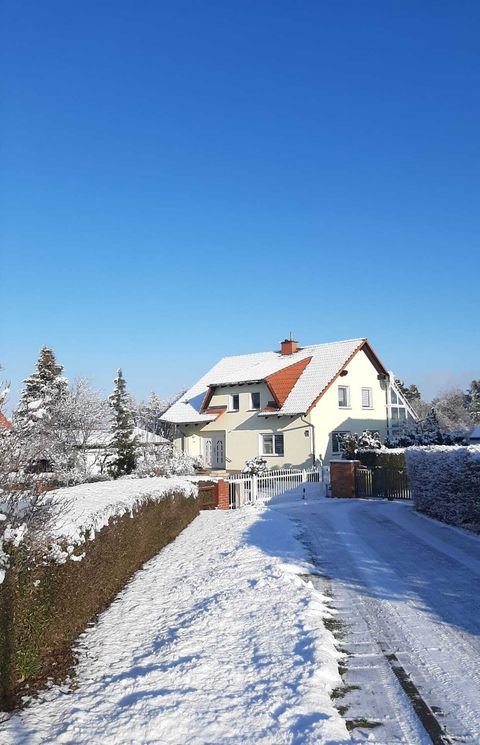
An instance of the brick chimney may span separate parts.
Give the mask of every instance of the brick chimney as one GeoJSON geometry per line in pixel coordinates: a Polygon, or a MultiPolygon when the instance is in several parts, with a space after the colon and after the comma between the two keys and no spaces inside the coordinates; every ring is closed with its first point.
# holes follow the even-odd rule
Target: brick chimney
{"type": "Polygon", "coordinates": [[[290,339],[286,339],[281,342],[281,355],[290,355],[298,351],[298,344],[296,340],[290,339]]]}

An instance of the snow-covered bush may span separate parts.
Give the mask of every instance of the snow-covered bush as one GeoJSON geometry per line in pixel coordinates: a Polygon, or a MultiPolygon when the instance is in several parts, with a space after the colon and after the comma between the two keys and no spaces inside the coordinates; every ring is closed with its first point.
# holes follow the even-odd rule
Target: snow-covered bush
{"type": "Polygon", "coordinates": [[[385,439],[384,446],[387,448],[402,448],[414,446],[445,445],[449,445],[462,444],[465,434],[461,432],[451,433],[442,429],[435,409],[431,408],[429,412],[422,418],[417,421],[405,425],[395,434],[389,436],[385,439]]]}
{"type": "Polygon", "coordinates": [[[151,445],[143,450],[143,454],[138,459],[135,473],[139,477],[189,475],[195,474],[195,469],[201,465],[198,461],[187,454],[176,449],[173,445],[157,446],[151,445]]]}
{"type": "Polygon", "coordinates": [[[242,472],[247,474],[254,475],[258,475],[267,472],[267,463],[266,459],[259,456],[255,457],[246,461],[245,465],[242,470],[242,472]]]}
{"type": "Polygon", "coordinates": [[[378,432],[367,430],[359,434],[350,432],[338,437],[340,448],[345,459],[355,459],[360,449],[374,449],[381,448],[381,441],[378,432]]]}
{"type": "Polygon", "coordinates": [[[461,447],[433,446],[420,448],[408,448],[405,452],[409,484],[412,491],[416,509],[444,522],[476,529],[480,529],[480,447],[461,447]]]}

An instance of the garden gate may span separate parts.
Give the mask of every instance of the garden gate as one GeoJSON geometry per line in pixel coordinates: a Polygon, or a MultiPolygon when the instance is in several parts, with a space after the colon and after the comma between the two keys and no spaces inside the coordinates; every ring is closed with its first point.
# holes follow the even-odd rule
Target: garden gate
{"type": "Polygon", "coordinates": [[[370,498],[404,499],[408,500],[412,499],[411,491],[408,484],[406,469],[399,469],[382,466],[370,467],[358,467],[356,471],[356,493],[357,497],[370,498]]]}
{"type": "Polygon", "coordinates": [[[230,508],[233,509],[259,501],[265,503],[270,502],[274,497],[287,493],[293,498],[319,497],[325,495],[328,478],[328,467],[308,470],[279,469],[256,475],[239,473],[228,476],[229,490],[229,498],[230,508]]]}

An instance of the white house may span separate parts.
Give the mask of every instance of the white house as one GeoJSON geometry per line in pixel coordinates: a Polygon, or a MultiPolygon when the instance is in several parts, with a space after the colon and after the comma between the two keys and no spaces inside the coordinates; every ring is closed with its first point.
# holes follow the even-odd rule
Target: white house
{"type": "Polygon", "coordinates": [[[476,425],[469,434],[469,444],[476,445],[480,445],[480,425],[476,425]]]}
{"type": "MultiPolygon", "coordinates": [[[[105,472],[112,455],[111,446],[113,435],[111,431],[99,431],[94,432],[88,436],[87,440],[82,449],[84,452],[85,461],[88,471],[94,474],[100,474],[105,472]]],[[[136,439],[140,458],[145,457],[146,452],[151,452],[158,449],[172,449],[173,445],[169,440],[139,427],[134,427],[133,434],[136,439]]]]}
{"type": "Polygon", "coordinates": [[[355,339],[301,347],[292,339],[281,342],[280,350],[223,358],[175,403],[165,413],[161,419],[177,424],[176,446],[190,455],[202,458],[207,466],[214,469],[240,470],[248,459],[261,454],[267,461],[268,467],[309,467],[320,459],[326,461],[339,455],[338,434],[347,432],[378,431],[382,437],[391,434],[416,416],[395,385],[393,377],[380,361],[366,339],[355,339]]]}

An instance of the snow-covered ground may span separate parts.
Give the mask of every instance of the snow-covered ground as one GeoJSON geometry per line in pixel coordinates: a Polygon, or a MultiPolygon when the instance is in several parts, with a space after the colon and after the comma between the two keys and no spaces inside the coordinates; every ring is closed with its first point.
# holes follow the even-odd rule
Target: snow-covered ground
{"type": "Polygon", "coordinates": [[[71,685],[47,690],[23,712],[0,724],[1,745],[38,745],[42,743],[140,745],[314,744],[325,745],[368,742],[389,745],[442,745],[455,742],[480,745],[480,538],[416,514],[410,504],[360,500],[300,499],[297,492],[275,500],[274,508],[247,507],[236,512],[204,512],[169,546],[139,572],[114,603],[80,639],[78,673],[71,685]],[[344,717],[334,708],[330,694],[344,717]]]}
{"type": "Polygon", "coordinates": [[[345,725],[334,708],[328,692],[341,683],[337,663],[339,657],[332,634],[323,627],[322,617],[328,613],[325,596],[303,577],[313,568],[306,561],[306,552],[294,536],[294,524],[279,512],[251,507],[234,512],[203,512],[180,536],[140,570],[114,603],[78,641],[79,659],[76,677],[70,686],[52,687],[20,714],[15,715],[0,725],[1,745],[36,745],[43,743],[134,745],[188,745],[261,743],[271,745],[336,744],[350,741],[345,725]]]}

